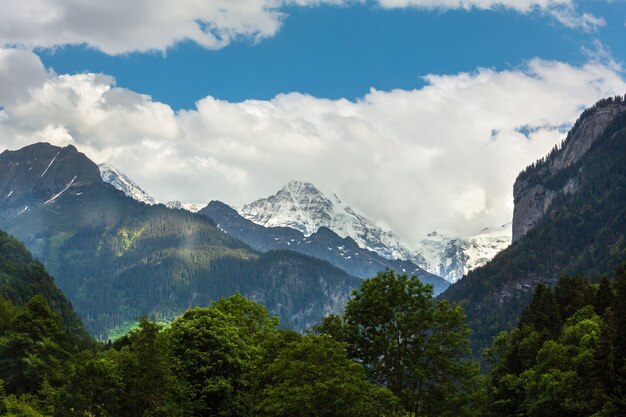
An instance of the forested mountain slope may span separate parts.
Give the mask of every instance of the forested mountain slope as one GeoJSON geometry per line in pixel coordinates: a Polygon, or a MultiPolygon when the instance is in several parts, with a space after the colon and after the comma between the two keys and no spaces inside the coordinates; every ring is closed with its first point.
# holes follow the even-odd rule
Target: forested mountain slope
{"type": "MultiPolygon", "coordinates": [[[[562,146],[521,173],[516,183],[525,182],[526,186],[542,190],[537,196],[546,206],[541,216],[537,216],[532,227],[510,247],[499,254],[488,265],[471,272],[463,279],[443,293],[442,297],[461,304],[465,308],[473,333],[474,352],[478,353],[499,331],[514,327],[524,306],[528,304],[533,288],[541,281],[552,285],[561,274],[610,275],[626,257],[626,105],[621,98],[603,100],[584,112],[568,135],[562,146]],[[612,114],[610,122],[598,114],[612,114]],[[550,195],[548,204],[543,198],[546,193],[550,195]],[[566,155],[569,163],[562,164],[566,155]],[[590,139],[587,134],[598,134],[590,139]],[[585,140],[585,146],[581,146],[580,140],[585,140]]],[[[520,209],[519,205],[528,203],[526,199],[516,198],[516,212],[520,209]]]]}
{"type": "Polygon", "coordinates": [[[206,217],[179,210],[172,210],[161,205],[151,206],[137,202],[102,181],[97,166],[72,146],[61,148],[40,142],[17,151],[5,151],[0,156],[0,226],[21,240],[43,262],[70,300],[92,334],[105,339],[111,330],[144,314],[160,319],[171,319],[190,307],[207,304],[211,301],[238,291],[268,306],[270,313],[279,315],[284,325],[300,329],[316,322],[322,315],[341,310],[353,287],[359,286],[359,280],[324,262],[291,252],[259,253],[222,232],[206,217]]]}
{"type": "Polygon", "coordinates": [[[89,337],[80,320],[73,310],[72,305],[58,288],[54,280],[46,271],[42,264],[35,260],[23,244],[13,237],[0,230],[0,297],[11,302],[15,306],[22,306],[29,302],[35,295],[41,295],[52,309],[59,314],[67,332],[83,342],[88,342],[89,337]]]}

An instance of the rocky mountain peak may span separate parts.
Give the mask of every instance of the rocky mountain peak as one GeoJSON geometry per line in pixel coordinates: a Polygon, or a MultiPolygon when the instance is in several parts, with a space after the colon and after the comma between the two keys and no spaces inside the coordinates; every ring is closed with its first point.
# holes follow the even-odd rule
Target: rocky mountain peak
{"type": "Polygon", "coordinates": [[[52,203],[71,188],[87,184],[102,182],[97,166],[73,146],[59,147],[46,143],[40,142],[15,151],[7,150],[0,154],[0,211],[3,218],[17,215],[30,209],[35,205],[52,203]]]}
{"type": "Polygon", "coordinates": [[[517,178],[514,185],[514,210],[512,230],[513,236],[513,241],[517,241],[536,226],[541,219],[549,210],[553,200],[559,193],[572,194],[578,190],[580,172],[572,172],[557,181],[549,181],[557,176],[563,177],[562,173],[577,163],[601,136],[605,130],[622,112],[626,111],[626,102],[619,97],[602,100],[584,112],[575,124],[560,147],[555,147],[551,153],[525,169],[517,178]]]}
{"type": "Polygon", "coordinates": [[[274,195],[257,200],[238,209],[241,216],[257,224],[267,227],[286,227],[298,230],[307,237],[326,228],[343,238],[351,237],[358,246],[376,253],[384,258],[409,261],[432,273],[453,282],[459,279],[469,270],[481,265],[494,256],[496,252],[510,244],[510,226],[491,234],[490,229],[469,238],[448,237],[433,231],[415,248],[409,248],[391,231],[380,228],[375,223],[345,204],[334,194],[329,198],[311,183],[299,181],[291,181],[274,195]]]}
{"type": "Polygon", "coordinates": [[[268,227],[289,227],[300,231],[306,236],[313,234],[322,226],[330,226],[336,209],[335,204],[310,182],[292,180],[284,186],[275,194],[266,198],[262,198],[241,207],[239,211],[242,216],[258,224],[268,227]]]}

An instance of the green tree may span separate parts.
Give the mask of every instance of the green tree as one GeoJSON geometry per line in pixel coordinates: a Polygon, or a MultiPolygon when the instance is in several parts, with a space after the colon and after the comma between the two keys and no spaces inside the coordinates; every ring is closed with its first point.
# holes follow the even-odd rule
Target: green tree
{"type": "Polygon", "coordinates": [[[521,327],[528,325],[533,327],[538,333],[546,332],[548,336],[556,336],[560,332],[562,323],[560,318],[559,307],[551,289],[541,282],[536,288],[530,305],[525,309],[520,318],[519,325],[521,327]]]}
{"type": "Polygon", "coordinates": [[[345,310],[343,330],[336,319],[325,321],[318,330],[332,329],[335,335],[345,335],[350,355],[365,366],[370,380],[389,389],[400,398],[403,409],[418,415],[443,415],[453,411],[457,414],[470,413],[468,406],[469,396],[477,381],[477,365],[467,360],[469,349],[469,332],[462,309],[445,301],[435,302],[432,297],[432,287],[421,283],[417,278],[385,271],[373,278],[364,281],[360,289],[355,291],[345,310]]]}
{"type": "Polygon", "coordinates": [[[613,294],[610,281],[607,277],[603,277],[599,279],[594,299],[594,305],[596,312],[600,315],[604,314],[605,310],[611,306],[613,302],[613,294]]]}
{"type": "Polygon", "coordinates": [[[189,310],[173,323],[167,333],[169,338],[174,361],[175,372],[189,390],[193,414],[200,416],[223,416],[239,414],[242,407],[237,393],[246,389],[243,376],[252,369],[253,363],[250,347],[240,335],[233,316],[224,313],[217,308],[208,308],[196,308],[189,310]]]}
{"type": "Polygon", "coordinates": [[[617,411],[616,415],[626,415],[626,264],[622,264],[616,271],[613,282],[613,290],[614,294],[612,306],[614,330],[615,332],[615,348],[614,352],[616,377],[614,390],[612,395],[617,411]]]}
{"type": "Polygon", "coordinates": [[[4,415],[7,411],[6,402],[6,393],[4,387],[4,381],[0,379],[0,415],[4,415]]]}
{"type": "Polygon", "coordinates": [[[60,316],[51,309],[42,295],[34,297],[13,316],[8,328],[0,338],[0,378],[4,379],[8,393],[17,393],[36,392],[40,390],[44,381],[53,379],[64,361],[68,359],[72,348],[70,344],[68,335],[64,329],[60,316]]]}
{"type": "Polygon", "coordinates": [[[546,331],[554,316],[549,290],[541,285],[536,289],[533,300],[521,318],[517,328],[509,333],[503,333],[495,339],[492,348],[487,351],[488,357],[493,363],[492,381],[490,391],[493,416],[530,416],[535,417],[561,415],[576,417],[620,417],[626,414],[625,394],[623,374],[626,370],[623,364],[626,341],[623,337],[626,320],[626,267],[619,267],[612,282],[602,279],[595,285],[591,286],[580,278],[563,277],[554,289],[558,300],[558,316],[567,318],[558,332],[546,331]]]}
{"type": "Polygon", "coordinates": [[[118,415],[131,417],[138,416],[167,416],[184,415],[188,406],[181,388],[172,371],[171,358],[168,346],[167,334],[163,332],[161,325],[150,321],[145,317],[141,317],[138,327],[125,336],[124,346],[118,352],[112,351],[109,356],[117,363],[124,382],[124,405],[118,415]]]}
{"type": "Polygon", "coordinates": [[[318,336],[309,335],[300,338],[286,346],[269,366],[262,371],[262,377],[265,382],[265,387],[261,394],[261,400],[255,409],[256,415],[281,417],[296,416],[325,417],[356,417],[379,416],[393,409],[397,400],[391,392],[368,382],[363,366],[348,359],[344,345],[324,335],[318,336]]]}
{"type": "Polygon", "coordinates": [[[211,307],[231,316],[234,324],[240,331],[241,336],[249,339],[249,341],[258,341],[270,332],[274,330],[278,324],[278,318],[274,317],[270,318],[266,308],[262,305],[256,302],[250,300],[237,292],[233,295],[227,298],[222,298],[211,305],[211,307]]]}
{"type": "Polygon", "coordinates": [[[94,356],[90,353],[86,352],[77,356],[73,362],[69,364],[66,376],[67,382],[57,393],[55,414],[60,417],[70,416],[116,417],[120,415],[121,408],[129,405],[126,399],[122,400],[123,388],[123,381],[117,365],[108,358],[94,356]]]}
{"type": "Polygon", "coordinates": [[[37,401],[32,398],[32,396],[26,395],[19,396],[11,395],[6,398],[6,414],[3,414],[3,417],[49,417],[39,411],[38,408],[35,404],[37,401]]]}
{"type": "Polygon", "coordinates": [[[524,409],[528,416],[537,417],[560,415],[575,416],[590,416],[602,407],[599,393],[601,389],[592,377],[594,370],[593,358],[599,343],[602,321],[591,305],[578,310],[568,319],[558,340],[547,340],[537,354],[536,364],[521,374],[525,392],[524,409]]]}

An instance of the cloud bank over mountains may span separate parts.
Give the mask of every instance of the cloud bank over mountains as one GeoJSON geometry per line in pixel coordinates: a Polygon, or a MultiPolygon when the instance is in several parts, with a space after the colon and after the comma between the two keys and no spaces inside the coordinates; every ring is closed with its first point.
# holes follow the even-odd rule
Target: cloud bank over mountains
{"type": "Polygon", "coordinates": [[[238,39],[257,41],[276,35],[287,16],[285,7],[310,7],[323,5],[344,6],[355,4],[365,4],[385,9],[416,8],[430,10],[469,9],[494,10],[510,10],[525,14],[539,13],[551,16],[567,27],[591,31],[606,24],[604,19],[579,10],[580,6],[573,0],[319,0],[213,0],[209,1],[167,0],[147,0],[94,2],[89,0],[32,0],[28,1],[0,0],[0,46],[20,46],[28,48],[51,48],[63,45],[85,44],[108,54],[122,54],[131,52],[164,51],[182,41],[190,41],[210,49],[219,49],[238,39]]]}
{"type": "Polygon", "coordinates": [[[522,67],[503,71],[480,69],[470,73],[425,76],[425,87],[414,90],[372,91],[357,101],[323,99],[297,93],[279,95],[270,100],[223,101],[209,96],[197,102],[194,109],[175,111],[168,105],[116,85],[113,77],[101,74],[58,75],[43,66],[37,55],[25,49],[0,50],[0,147],[14,149],[36,141],[47,141],[60,145],[73,144],[97,162],[111,161],[158,200],[205,201],[216,199],[237,205],[271,194],[292,178],[311,181],[322,189],[337,193],[362,213],[390,227],[407,242],[414,243],[432,230],[468,235],[487,225],[498,225],[510,220],[512,205],[512,184],[519,171],[559,143],[584,106],[592,105],[597,99],[626,92],[621,66],[610,60],[592,59],[580,66],[534,58],[522,67]]]}

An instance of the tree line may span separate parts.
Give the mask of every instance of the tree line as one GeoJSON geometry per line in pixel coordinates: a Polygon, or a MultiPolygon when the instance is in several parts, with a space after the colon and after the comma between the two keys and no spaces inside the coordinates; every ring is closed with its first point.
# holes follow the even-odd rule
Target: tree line
{"type": "Polygon", "coordinates": [[[355,290],[343,314],[326,316],[318,325],[304,334],[281,328],[278,318],[270,316],[263,306],[237,293],[205,307],[192,308],[167,326],[142,318],[136,328],[112,343],[87,345],[67,331],[61,318],[39,294],[20,307],[5,298],[0,299],[0,414],[13,417],[92,416],[102,417],[171,416],[496,416],[575,416],[616,417],[626,415],[626,265],[618,268],[613,279],[599,278],[594,283],[583,277],[562,276],[554,289],[540,283],[514,330],[500,333],[483,355],[490,372],[481,374],[478,363],[470,360],[469,329],[462,308],[443,300],[433,300],[432,288],[415,278],[387,271],[363,282],[359,290],[355,290]]]}
{"type": "Polygon", "coordinates": [[[461,308],[432,299],[432,287],[422,284],[416,277],[398,276],[388,270],[365,282],[353,295],[343,316],[328,316],[316,329],[303,334],[281,328],[277,317],[270,317],[263,306],[238,294],[216,301],[208,307],[190,309],[167,327],[142,317],[138,327],[119,339],[93,348],[82,349],[65,330],[61,317],[49,307],[43,296],[36,296],[20,308],[4,298],[0,303],[0,406],[4,414],[11,416],[116,416],[376,416],[474,414],[475,390],[480,381],[477,364],[468,360],[468,330],[461,308]]]}

